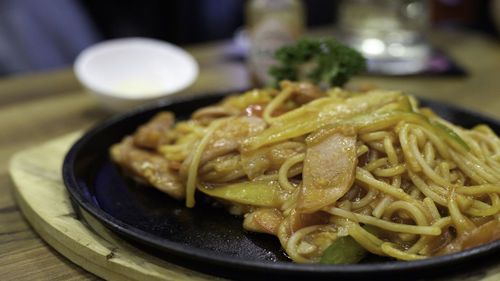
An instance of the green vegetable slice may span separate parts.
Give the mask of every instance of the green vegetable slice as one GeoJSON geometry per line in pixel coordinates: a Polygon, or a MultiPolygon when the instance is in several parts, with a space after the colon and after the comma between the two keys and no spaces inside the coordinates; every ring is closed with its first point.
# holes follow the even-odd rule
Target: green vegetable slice
{"type": "Polygon", "coordinates": [[[470,148],[464,140],[453,130],[444,124],[436,120],[428,118],[428,117],[422,114],[410,111],[392,110],[394,111],[383,111],[360,115],[350,118],[341,120],[324,126],[314,132],[305,139],[309,143],[313,143],[322,140],[323,138],[336,132],[344,126],[348,126],[352,127],[357,131],[364,127],[369,127],[372,129],[381,126],[394,125],[401,120],[405,119],[422,125],[434,131],[438,134],[450,140],[452,144],[457,144],[453,146],[458,149],[470,150],[470,148]]]}
{"type": "Polygon", "coordinates": [[[469,152],[470,148],[467,144],[457,133],[447,126],[435,120],[427,118],[428,121],[432,126],[452,139],[456,142],[466,150],[469,152]]]}
{"type": "Polygon", "coordinates": [[[366,256],[367,252],[355,239],[350,236],[345,236],[337,239],[324,251],[320,261],[321,264],[355,264],[362,260],[366,256]]]}
{"type": "Polygon", "coordinates": [[[210,196],[249,205],[265,207],[279,207],[281,202],[280,199],[280,188],[276,183],[275,185],[257,182],[244,182],[209,188],[198,185],[196,189],[210,196]]]}

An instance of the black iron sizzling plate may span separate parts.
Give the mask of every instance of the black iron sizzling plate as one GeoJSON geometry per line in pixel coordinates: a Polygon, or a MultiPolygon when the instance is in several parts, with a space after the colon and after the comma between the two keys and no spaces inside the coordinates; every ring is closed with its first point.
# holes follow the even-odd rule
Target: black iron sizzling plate
{"type": "MultiPolygon", "coordinates": [[[[223,97],[225,93],[185,99],[171,99],[132,111],[113,118],[95,127],[76,142],[66,156],[63,166],[63,178],[77,211],[89,213],[111,230],[139,247],[177,264],[215,275],[237,279],[273,278],[300,279],[351,279],[370,278],[370,279],[403,277],[409,279],[438,276],[455,273],[461,264],[474,265],[485,265],[490,261],[489,256],[500,249],[500,241],[459,253],[425,260],[406,262],[373,258],[363,263],[354,265],[341,265],[297,264],[290,261],[282,250],[278,239],[269,235],[247,232],[242,227],[242,218],[228,214],[224,209],[212,207],[201,198],[197,198],[197,205],[192,209],[184,207],[184,202],[177,201],[153,188],[139,185],[123,175],[108,157],[108,148],[147,121],[156,113],[163,110],[173,111],[179,119],[187,119],[194,110],[200,107],[215,103],[223,97]]],[[[422,100],[422,105],[432,107],[439,115],[452,122],[468,128],[481,123],[489,125],[495,132],[500,133],[500,123],[492,118],[458,107],[434,101],[422,100]]]]}

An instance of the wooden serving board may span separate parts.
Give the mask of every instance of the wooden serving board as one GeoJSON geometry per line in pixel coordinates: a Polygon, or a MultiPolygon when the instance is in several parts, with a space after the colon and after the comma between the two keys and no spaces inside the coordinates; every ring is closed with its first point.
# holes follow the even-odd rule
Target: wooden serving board
{"type": "MultiPolygon", "coordinates": [[[[82,133],[76,132],[18,153],[10,160],[10,173],[15,185],[14,194],[19,207],[36,232],[50,245],[73,262],[85,269],[105,279],[113,280],[224,280],[175,265],[136,248],[112,233],[92,217],[84,214],[83,221],[77,218],[62,180],[62,165],[65,154],[74,142],[80,137],[82,133]]],[[[439,281],[477,280],[486,281],[500,281],[500,266],[478,270],[472,270],[459,276],[440,278],[439,281]]]]}
{"type": "Polygon", "coordinates": [[[112,280],[190,280],[223,280],[220,278],[214,277],[175,265],[164,260],[157,258],[134,247],[113,234],[88,214],[83,221],[77,218],[62,180],[62,165],[64,156],[72,144],[77,140],[81,133],[74,133],[18,153],[10,160],[10,173],[15,185],[15,198],[21,210],[36,232],[50,245],[73,262],[87,270],[105,279],[112,280]]]}

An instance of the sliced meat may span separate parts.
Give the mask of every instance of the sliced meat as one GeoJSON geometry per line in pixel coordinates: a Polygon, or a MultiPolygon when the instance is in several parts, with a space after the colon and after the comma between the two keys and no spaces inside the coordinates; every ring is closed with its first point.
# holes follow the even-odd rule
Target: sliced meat
{"type": "Polygon", "coordinates": [[[500,239],[500,222],[496,219],[494,219],[468,232],[465,232],[457,237],[450,243],[436,254],[439,255],[437,256],[454,253],[477,247],[500,239]]]}
{"type": "Polygon", "coordinates": [[[128,174],[132,174],[135,180],[140,182],[149,184],[177,199],[183,199],[185,196],[185,188],[179,179],[178,175],[170,169],[168,160],[159,154],[136,147],[132,136],[127,137],[121,142],[112,146],[110,151],[112,159],[122,167],[128,174]]]}
{"type": "MultiPolygon", "coordinates": [[[[203,153],[199,163],[201,165],[210,160],[222,155],[238,150],[243,140],[250,136],[252,136],[262,131],[267,127],[266,123],[263,119],[253,116],[240,116],[224,125],[219,129],[215,131],[203,153]]],[[[192,153],[183,162],[180,168],[180,172],[183,178],[187,175],[187,171],[192,158],[192,153]]]]}
{"type": "Polygon", "coordinates": [[[309,226],[316,225],[327,224],[329,221],[330,215],[321,211],[307,214],[302,213],[292,212],[287,218],[289,221],[289,233],[293,233],[301,229],[309,226]]]}
{"type": "Polygon", "coordinates": [[[227,123],[214,133],[203,154],[201,160],[203,162],[221,155],[226,154],[239,148],[242,141],[248,137],[256,134],[264,130],[267,125],[265,121],[259,117],[249,116],[241,116],[243,117],[238,117],[232,121],[227,123]]]}
{"type": "Polygon", "coordinates": [[[278,229],[280,225],[284,218],[282,212],[275,208],[260,208],[246,215],[243,224],[244,229],[255,232],[259,232],[277,235],[278,229]]]}
{"type": "Polygon", "coordinates": [[[355,178],[355,170],[357,162],[356,147],[356,136],[347,136],[342,133],[335,133],[312,145],[307,147],[302,176],[303,182],[297,204],[297,211],[300,213],[312,213],[324,207],[334,203],[347,192],[353,183],[355,178]]]}
{"type": "Polygon", "coordinates": [[[195,111],[192,115],[192,119],[200,121],[203,124],[207,124],[214,120],[214,119],[223,117],[241,115],[241,109],[235,107],[224,101],[223,103],[216,105],[204,107],[195,111]]]}
{"type": "Polygon", "coordinates": [[[275,89],[267,89],[263,90],[255,90],[249,91],[241,95],[230,95],[217,104],[200,108],[192,114],[191,118],[205,125],[218,118],[232,116],[256,116],[260,117],[265,106],[270,100],[272,96],[276,96],[279,92],[275,89]]]}
{"type": "Polygon", "coordinates": [[[242,165],[245,172],[250,179],[253,179],[263,174],[269,170],[278,170],[287,159],[305,151],[305,145],[300,142],[289,141],[276,144],[269,146],[263,147],[251,152],[241,154],[242,165]]]}
{"type": "Polygon", "coordinates": [[[160,145],[166,143],[166,134],[171,128],[175,121],[175,117],[173,113],[169,112],[161,112],[156,115],[148,122],[137,129],[133,136],[134,144],[137,146],[150,149],[156,149],[160,145]]]}
{"type": "Polygon", "coordinates": [[[293,98],[295,102],[301,105],[309,102],[313,100],[319,98],[327,96],[323,91],[311,83],[307,82],[293,82],[286,80],[280,82],[281,90],[288,87],[292,87],[293,91],[293,98]]]}

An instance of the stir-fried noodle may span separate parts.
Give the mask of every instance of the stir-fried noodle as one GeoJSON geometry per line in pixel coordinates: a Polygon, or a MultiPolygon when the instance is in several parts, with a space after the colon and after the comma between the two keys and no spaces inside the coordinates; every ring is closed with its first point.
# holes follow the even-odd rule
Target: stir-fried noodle
{"type": "Polygon", "coordinates": [[[351,92],[338,88],[322,91],[307,83],[294,83],[283,81],[279,91],[272,89],[253,90],[241,95],[228,97],[218,104],[198,109],[189,120],[175,123],[172,113],[161,113],[111,149],[112,158],[137,180],[150,184],[193,207],[195,203],[195,192],[200,192],[220,202],[232,213],[244,215],[243,226],[250,231],[263,232],[277,236],[288,255],[296,262],[307,263],[319,262],[324,252],[335,240],[349,236],[371,253],[403,260],[414,260],[456,252],[494,241],[500,237],[500,140],[489,127],[481,124],[471,129],[461,128],[442,119],[426,108],[420,108],[414,97],[396,91],[374,90],[363,92],[351,92]]]}

